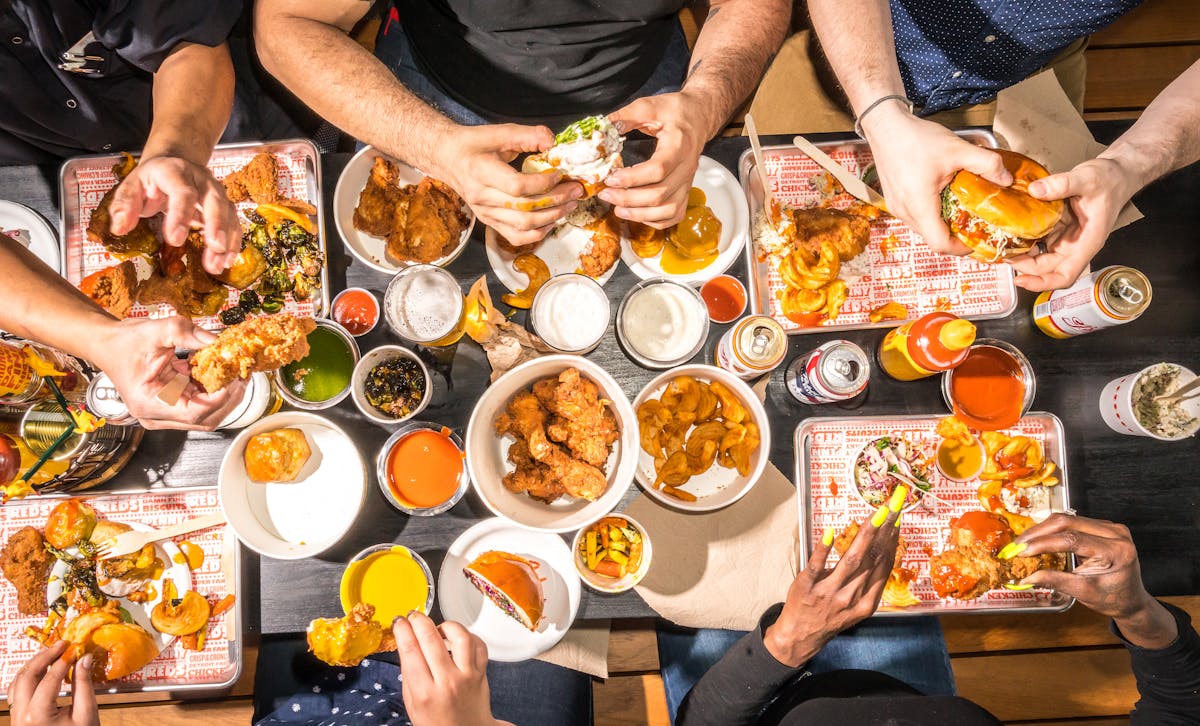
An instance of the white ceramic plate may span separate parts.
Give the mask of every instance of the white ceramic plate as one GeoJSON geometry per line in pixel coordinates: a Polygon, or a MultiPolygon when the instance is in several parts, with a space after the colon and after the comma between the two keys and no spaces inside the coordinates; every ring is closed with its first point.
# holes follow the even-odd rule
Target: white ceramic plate
{"type": "MultiPolygon", "coordinates": [[[[356,229],[353,224],[353,216],[359,197],[367,182],[376,156],[382,156],[397,164],[401,184],[417,184],[426,175],[422,172],[369,145],[354,155],[343,170],[335,187],[333,205],[335,227],[350,252],[361,262],[378,271],[393,274],[406,266],[394,263],[388,259],[385,252],[386,244],[383,238],[375,237],[356,229]]],[[[446,266],[459,256],[467,244],[475,223],[474,213],[464,205],[465,210],[470,218],[468,225],[462,234],[460,243],[447,255],[434,261],[435,266],[446,266]]]]}
{"type": "Polygon", "coordinates": [[[224,455],[218,477],[218,487],[222,509],[231,528],[241,542],[259,554],[283,560],[300,559],[317,555],[337,542],[352,526],[364,501],[366,489],[366,468],[357,447],[342,429],[317,414],[288,411],[269,416],[244,429],[234,440],[224,455]],[[256,434],[287,427],[300,428],[304,433],[313,452],[295,482],[263,483],[252,482],[246,474],[243,457],[247,441],[256,434]]]}
{"type": "Polygon", "coordinates": [[[58,236],[51,226],[34,210],[15,202],[0,200],[0,229],[4,232],[16,232],[17,239],[58,274],[62,273],[61,257],[58,236]]]}
{"type": "Polygon", "coordinates": [[[649,382],[634,401],[634,411],[645,401],[660,398],[670,381],[682,375],[689,375],[703,382],[719,381],[732,391],[747,409],[760,431],[760,445],[752,456],[750,476],[742,476],[734,469],[728,469],[715,462],[706,472],[695,476],[679,488],[697,496],[697,501],[689,502],[674,498],[658,490],[653,485],[656,478],[653,457],[638,446],[639,453],[636,471],[637,481],[647,495],[672,508],[689,511],[710,511],[722,508],[737,501],[749,491],[761,476],[767,464],[771,445],[769,423],[763,405],[745,382],[724,370],[713,366],[696,364],[683,366],[664,372],[649,382]]]}
{"type": "MultiPolygon", "coordinates": [[[[580,268],[580,255],[590,247],[592,235],[586,230],[570,225],[563,225],[550,234],[538,245],[529,247],[528,251],[534,253],[545,262],[552,277],[562,274],[578,272],[580,268]]],[[[512,263],[518,255],[502,247],[498,241],[498,234],[488,226],[485,233],[485,245],[489,263],[498,280],[514,293],[529,286],[527,277],[513,268],[512,263]]],[[[603,286],[614,274],[620,260],[615,260],[613,266],[596,280],[603,286]]]]}
{"type": "Polygon", "coordinates": [[[490,385],[477,403],[469,421],[465,441],[468,469],[473,487],[488,508],[495,514],[529,529],[547,532],[566,532],[574,530],[609,513],[618,505],[632,482],[639,443],[636,418],[624,393],[617,382],[598,365],[584,358],[568,355],[553,355],[535,359],[515,368],[490,385]],[[502,478],[515,467],[505,459],[513,439],[508,436],[500,437],[495,434],[494,421],[518,391],[529,389],[535,381],[554,376],[572,366],[599,386],[602,397],[609,399],[622,432],[605,467],[609,483],[604,493],[593,502],[565,496],[550,504],[535,500],[523,493],[517,494],[504,487],[502,478]]]}
{"type": "Polygon", "coordinates": [[[622,259],[634,274],[643,279],[667,277],[682,283],[698,286],[704,282],[725,272],[741,254],[749,237],[749,215],[745,195],[735,177],[723,165],[708,157],[702,155],[692,185],[702,190],[706,197],[706,202],[722,225],[717,257],[709,266],[691,273],[679,275],[667,274],[661,269],[660,256],[643,258],[634,253],[627,239],[622,238],[622,259]]]}
{"type": "MultiPolygon", "coordinates": [[[[136,603],[124,597],[115,598],[123,609],[128,612],[133,621],[147,631],[155,642],[161,652],[171,645],[178,637],[156,631],[151,622],[151,614],[154,608],[162,599],[164,580],[170,579],[180,594],[192,589],[191,571],[185,561],[181,563],[175,560],[177,555],[184,560],[180,550],[174,542],[167,540],[155,544],[156,555],[165,565],[163,575],[153,582],[154,598],[148,602],[136,603]]],[[[62,561],[56,560],[51,570],[47,586],[47,605],[52,604],[63,592],[62,578],[68,569],[68,565],[62,561]]],[[[135,531],[144,532],[151,531],[152,527],[139,523],[132,523],[128,525],[135,531]]],[[[71,554],[77,554],[78,550],[73,548],[67,551],[71,554]]]]}
{"type": "Polygon", "coordinates": [[[581,587],[570,549],[559,535],[533,532],[512,525],[499,518],[480,521],[458,537],[450,547],[443,561],[437,585],[440,607],[444,619],[459,622],[487,644],[489,660],[513,662],[527,660],[547,651],[561,640],[573,623],[580,603],[581,587]],[[506,551],[540,563],[539,574],[545,578],[542,584],[545,603],[542,620],[536,632],[531,632],[480,593],[463,574],[463,570],[476,556],[490,550],[506,551]]]}

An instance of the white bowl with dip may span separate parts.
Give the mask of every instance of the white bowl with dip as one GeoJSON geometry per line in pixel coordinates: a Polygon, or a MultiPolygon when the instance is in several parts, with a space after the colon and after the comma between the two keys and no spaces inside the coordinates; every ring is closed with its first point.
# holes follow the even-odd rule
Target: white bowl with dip
{"type": "MultiPolygon", "coordinates": [[[[1104,421],[1112,430],[1123,434],[1149,437],[1164,441],[1175,441],[1193,436],[1200,427],[1200,398],[1192,398],[1177,404],[1180,416],[1190,416],[1190,422],[1183,421],[1173,435],[1165,435],[1144,423],[1138,411],[1146,409],[1147,404],[1138,397],[1139,392],[1143,398],[1155,396],[1156,391],[1142,391],[1143,378],[1169,373],[1171,369],[1177,369],[1174,388],[1185,385],[1196,378],[1195,374],[1185,367],[1171,363],[1158,363],[1109,382],[1102,391],[1099,402],[1100,412],[1104,421]]],[[[1170,394],[1171,389],[1160,392],[1170,394]]]]}
{"type": "Polygon", "coordinates": [[[700,352],[707,338],[709,326],[707,307],[702,297],[694,288],[667,278],[653,278],[634,285],[626,295],[618,309],[616,323],[618,337],[630,358],[643,367],[654,369],[669,369],[687,362],[700,352]]]}
{"type": "Polygon", "coordinates": [[[602,286],[592,278],[577,272],[554,276],[538,290],[532,302],[529,318],[532,329],[548,346],[562,353],[580,355],[590,352],[598,346],[608,329],[611,307],[602,286]]]}

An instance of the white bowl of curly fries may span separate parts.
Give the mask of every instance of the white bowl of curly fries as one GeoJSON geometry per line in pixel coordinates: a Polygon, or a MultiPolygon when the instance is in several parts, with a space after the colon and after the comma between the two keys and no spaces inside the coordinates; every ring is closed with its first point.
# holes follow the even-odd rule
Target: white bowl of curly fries
{"type": "Polygon", "coordinates": [[[770,447],[769,423],[762,403],[746,383],[728,372],[714,366],[697,364],[679,367],[658,376],[647,384],[635,400],[634,409],[638,419],[640,448],[636,472],[637,482],[649,496],[673,508],[690,511],[711,511],[730,505],[744,496],[760,478],[768,462],[770,447]]]}

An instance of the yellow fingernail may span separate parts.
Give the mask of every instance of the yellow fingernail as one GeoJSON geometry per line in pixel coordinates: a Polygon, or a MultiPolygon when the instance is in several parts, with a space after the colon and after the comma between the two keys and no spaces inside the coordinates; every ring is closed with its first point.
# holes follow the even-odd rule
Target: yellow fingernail
{"type": "Polygon", "coordinates": [[[1006,545],[998,552],[997,557],[1000,559],[1008,560],[1023,553],[1028,547],[1027,543],[1021,543],[1011,542],[1006,545]]]}
{"type": "Polygon", "coordinates": [[[899,528],[901,524],[901,520],[903,515],[903,513],[898,513],[895,520],[894,525],[897,528],[899,528]]]}
{"type": "Polygon", "coordinates": [[[889,509],[893,512],[899,512],[902,508],[907,496],[908,489],[906,485],[901,484],[896,487],[893,492],[889,504],[889,509]]]}
{"type": "Polygon", "coordinates": [[[834,538],[834,529],[831,527],[827,527],[824,531],[822,539],[822,544],[827,547],[831,546],[833,542],[834,538]]]}
{"type": "Polygon", "coordinates": [[[1013,591],[1026,591],[1031,589],[1035,586],[1032,584],[1021,584],[1003,583],[1003,588],[1013,591]]]}
{"type": "Polygon", "coordinates": [[[889,514],[888,505],[881,505],[873,516],[871,522],[874,527],[880,527],[888,517],[889,514]]]}

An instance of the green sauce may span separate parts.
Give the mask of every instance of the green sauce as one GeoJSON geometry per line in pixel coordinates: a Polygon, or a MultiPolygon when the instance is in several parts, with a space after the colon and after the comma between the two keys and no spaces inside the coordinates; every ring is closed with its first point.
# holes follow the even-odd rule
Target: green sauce
{"type": "Polygon", "coordinates": [[[311,350],[306,358],[287,365],[281,371],[283,381],[290,391],[302,400],[318,403],[334,398],[345,390],[350,383],[354,366],[353,354],[343,339],[336,333],[324,327],[319,326],[306,336],[311,350]]]}

